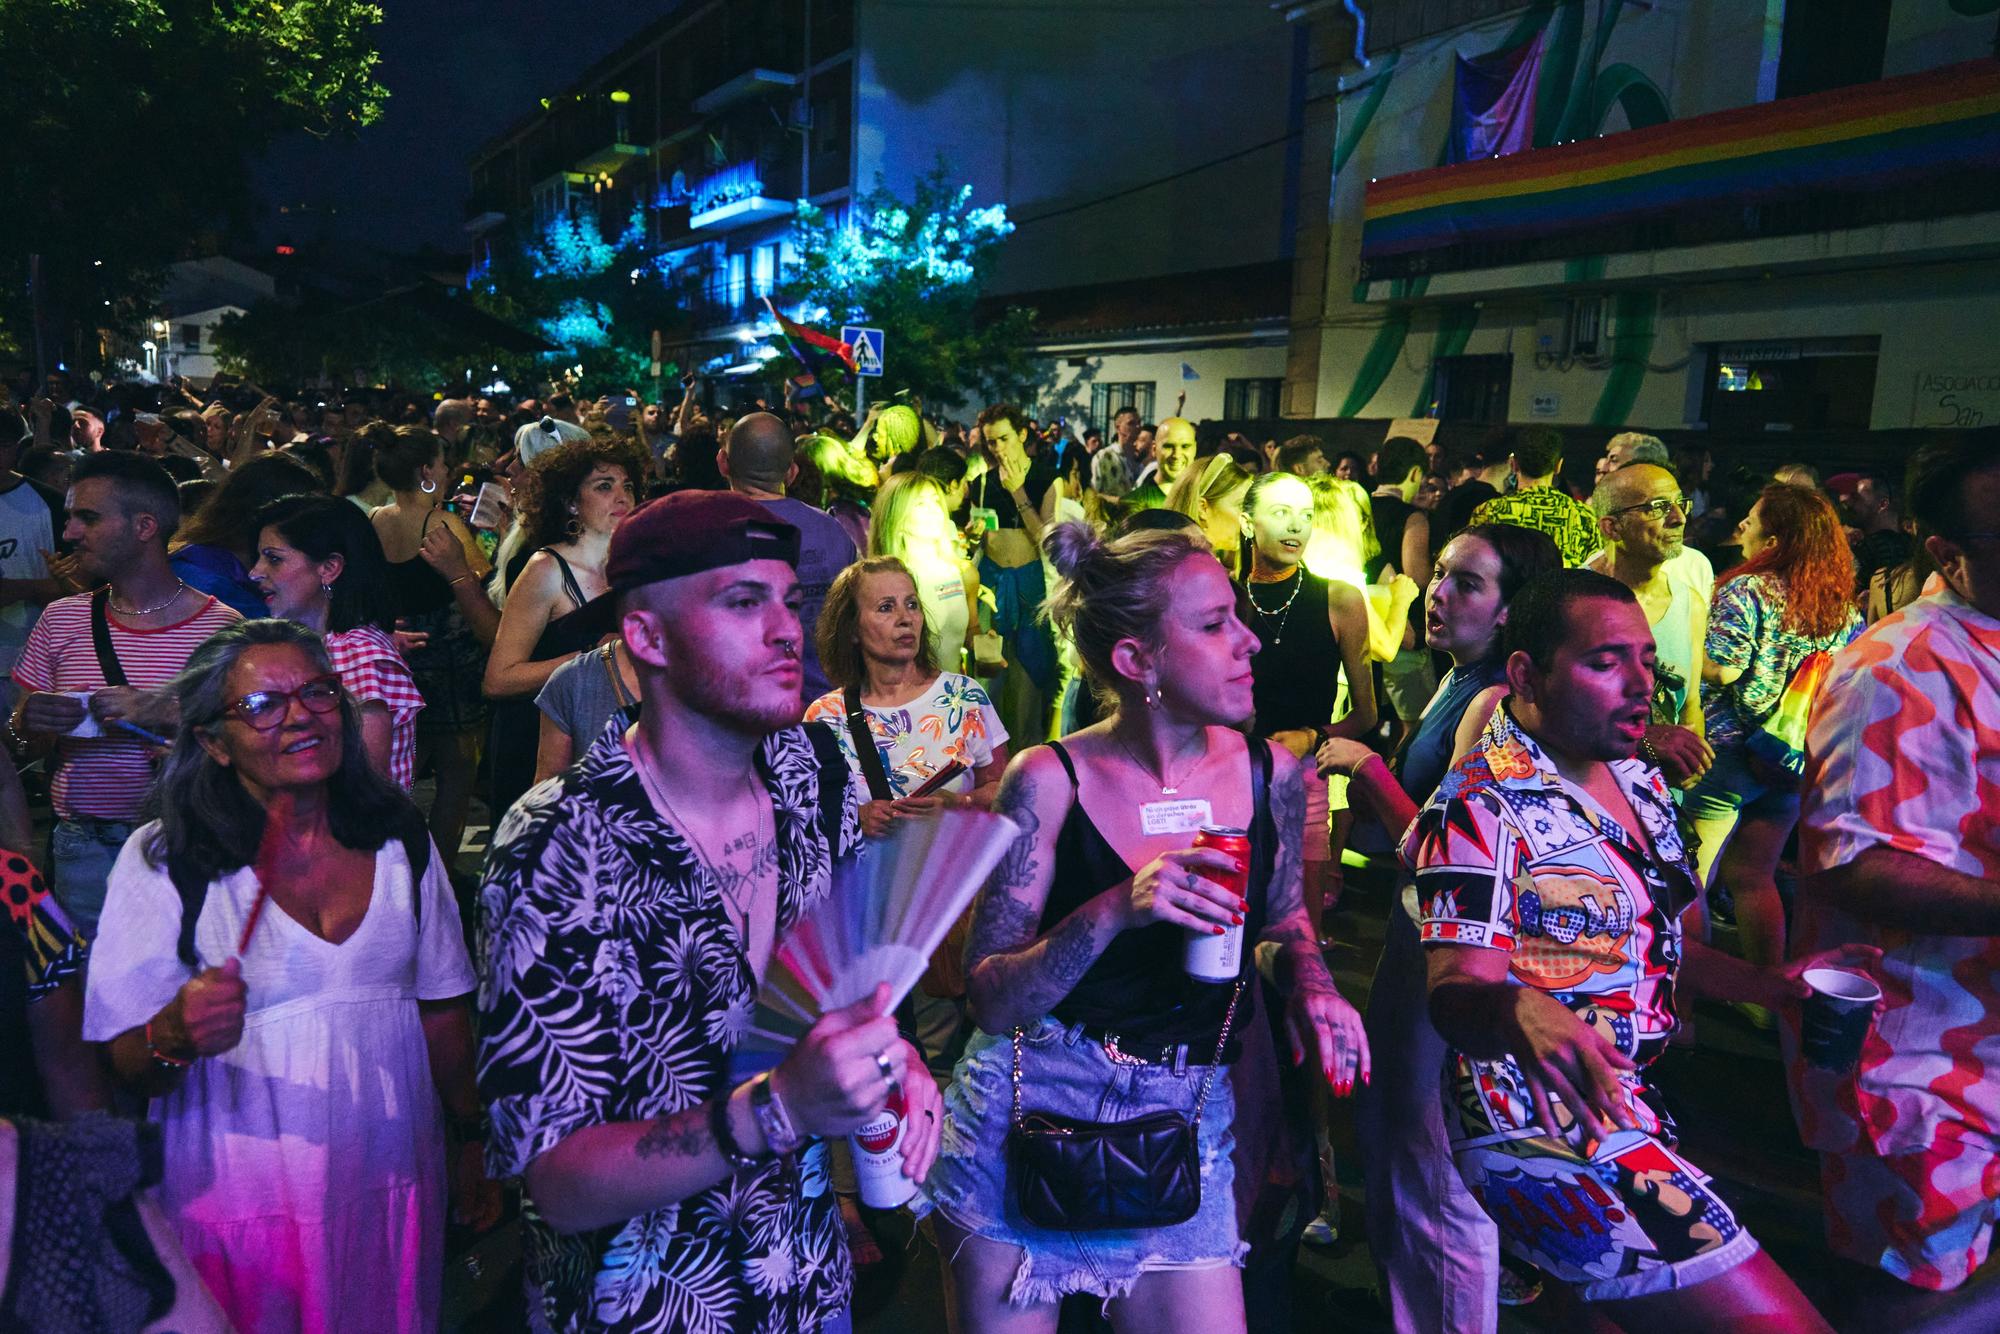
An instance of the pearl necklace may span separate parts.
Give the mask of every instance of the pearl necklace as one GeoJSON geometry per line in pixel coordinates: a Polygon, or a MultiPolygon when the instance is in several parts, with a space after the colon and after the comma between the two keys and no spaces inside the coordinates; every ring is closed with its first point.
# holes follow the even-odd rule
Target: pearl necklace
{"type": "Polygon", "coordinates": [[[1289,612],[1303,586],[1304,580],[1301,571],[1295,567],[1292,577],[1295,581],[1291,593],[1280,607],[1269,609],[1260,606],[1254,594],[1254,583],[1246,581],[1245,591],[1252,608],[1259,616],[1267,618],[1280,617],[1279,622],[1271,642],[1274,646],[1282,643],[1282,635],[1289,619],[1289,612]]]}

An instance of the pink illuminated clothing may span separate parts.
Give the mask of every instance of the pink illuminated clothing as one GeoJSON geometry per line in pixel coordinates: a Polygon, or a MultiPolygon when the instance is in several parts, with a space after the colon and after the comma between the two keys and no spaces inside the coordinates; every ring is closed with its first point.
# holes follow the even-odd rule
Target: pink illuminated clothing
{"type": "MultiPolygon", "coordinates": [[[[1987,1256],[2000,1188],[2000,967],[2000,937],[1928,936],[1855,920],[1814,898],[1809,881],[1800,895],[1794,956],[1855,940],[1879,945],[1885,953],[1875,975],[1884,993],[1884,1012],[1854,1071],[1838,1076],[1790,1062],[1795,1111],[1806,1143],[1822,1152],[1829,1207],[1829,1242],[1837,1252],[1931,1290],[1957,1287],[1987,1256]]],[[[1925,596],[1871,627],[1836,657],[1811,719],[1802,797],[1802,870],[1816,872],[1847,864],[1876,846],[1915,855],[1969,876],[2000,883],[2000,625],[1936,582],[1925,596]]]]}
{"type": "MultiPolygon", "coordinates": [[[[249,1000],[241,1041],[229,1051],[195,1061],[178,1089],[152,1103],[150,1116],[161,1126],[166,1170],[156,1195],[193,1267],[238,1330],[282,1334],[361,1330],[416,1334],[437,1329],[440,1314],[446,1195],[443,1124],[418,1002],[466,995],[475,986],[456,905],[436,851],[421,885],[412,885],[403,845],[392,836],[377,853],[372,897],[359,927],[337,946],[307,930],[275,903],[268,905],[240,962],[249,1000]]],[[[175,953],[183,905],[165,869],[150,866],[141,850],[156,824],[132,835],[111,874],[107,902],[87,970],[84,1037],[104,1042],[149,1021],[199,969],[217,966],[232,954],[259,888],[247,866],[210,884],[193,939],[199,967],[188,967],[175,953]]]]}

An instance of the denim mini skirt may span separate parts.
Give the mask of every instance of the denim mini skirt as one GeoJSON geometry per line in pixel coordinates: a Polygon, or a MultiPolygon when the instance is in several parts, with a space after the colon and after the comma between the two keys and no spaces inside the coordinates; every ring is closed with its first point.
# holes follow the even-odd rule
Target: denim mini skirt
{"type": "MultiPolygon", "coordinates": [[[[940,1152],[924,1186],[929,1203],[954,1225],[979,1237],[1020,1248],[1024,1255],[1008,1292],[1015,1305],[1050,1303],[1069,1293],[1089,1293],[1107,1300],[1125,1296],[1145,1272],[1240,1266],[1248,1247],[1239,1237],[1233,1198],[1233,1098],[1227,1068],[1217,1068],[1199,1128],[1202,1199],[1193,1218],[1169,1227],[1135,1231],[1066,1232],[1038,1228],[1024,1221],[1008,1179],[1008,1141],[1012,1117],[1012,1038],[975,1032],[945,1092],[940,1152]]],[[[1177,1111],[1191,1118],[1208,1066],[1131,1063],[1111,1059],[1101,1041],[1046,1017],[1023,1031],[1022,1056],[1022,1110],[1110,1123],[1160,1111],[1177,1111]]]]}

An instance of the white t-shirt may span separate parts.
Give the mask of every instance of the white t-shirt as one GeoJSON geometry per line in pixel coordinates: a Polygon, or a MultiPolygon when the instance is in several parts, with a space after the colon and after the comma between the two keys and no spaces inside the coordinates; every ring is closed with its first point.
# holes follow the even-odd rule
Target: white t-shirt
{"type": "MultiPolygon", "coordinates": [[[[54,527],[48,503],[33,486],[22,481],[0,495],[0,578],[27,580],[47,578],[49,572],[42,553],[54,549],[54,527]]],[[[0,673],[10,673],[42,610],[38,604],[12,600],[0,608],[0,673]]]]}

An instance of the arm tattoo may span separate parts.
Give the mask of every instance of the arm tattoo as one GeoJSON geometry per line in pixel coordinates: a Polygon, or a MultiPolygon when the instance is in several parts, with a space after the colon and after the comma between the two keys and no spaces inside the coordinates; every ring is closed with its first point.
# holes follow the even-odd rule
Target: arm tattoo
{"type": "Polygon", "coordinates": [[[1041,911],[1020,902],[1014,895],[1032,883],[1037,866],[1035,849],[1041,824],[1034,808],[1035,784],[1020,768],[1013,768],[1004,776],[992,809],[1014,821],[1020,830],[977,898],[967,946],[966,966],[968,973],[984,959],[996,953],[1017,949],[1033,941],[1038,933],[1041,911]]]}
{"type": "MultiPolygon", "coordinates": [[[[1303,861],[1302,852],[1305,818],[1305,802],[1302,765],[1312,760],[1293,765],[1278,777],[1271,791],[1271,817],[1278,837],[1270,880],[1266,892],[1266,919],[1273,927],[1282,922],[1303,906],[1303,861]]],[[[1272,938],[1267,930],[1264,939],[1272,938]]]]}
{"type": "Polygon", "coordinates": [[[1305,911],[1303,892],[1303,841],[1305,818],[1303,763],[1311,763],[1310,759],[1279,776],[1271,792],[1271,814],[1278,840],[1267,896],[1267,924],[1259,941],[1278,946],[1272,980],[1287,994],[1306,989],[1332,989],[1332,982],[1305,911]]]}
{"type": "Polygon", "coordinates": [[[973,994],[975,1019],[991,1032],[1045,1015],[1076,986],[1109,941],[1099,939],[1096,914],[1087,904],[1066,916],[1045,935],[1040,930],[1045,905],[1024,900],[1037,896],[1045,870],[1040,861],[1039,837],[1043,824],[1035,809],[1036,782],[1018,765],[1003,778],[994,809],[1014,820],[1021,830],[977,900],[966,955],[968,989],[973,994]]]}
{"type": "Polygon", "coordinates": [[[678,1113],[653,1119],[634,1146],[634,1154],[641,1159],[668,1156],[694,1158],[703,1155],[711,1147],[712,1141],[707,1126],[707,1112],[703,1106],[678,1113]]]}

